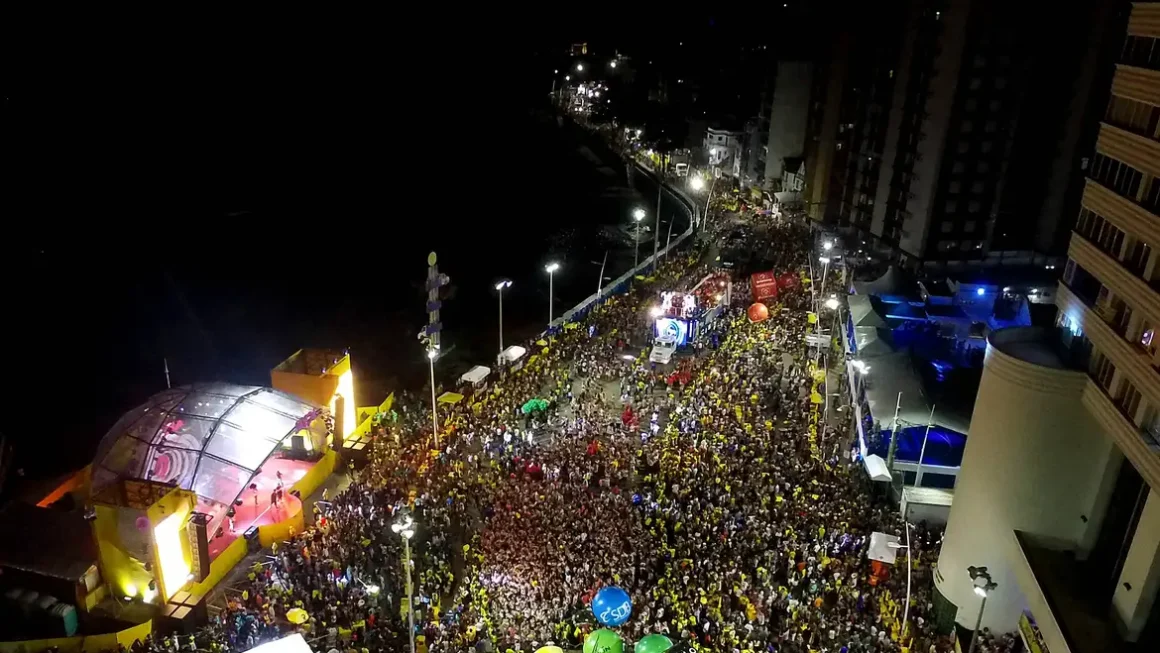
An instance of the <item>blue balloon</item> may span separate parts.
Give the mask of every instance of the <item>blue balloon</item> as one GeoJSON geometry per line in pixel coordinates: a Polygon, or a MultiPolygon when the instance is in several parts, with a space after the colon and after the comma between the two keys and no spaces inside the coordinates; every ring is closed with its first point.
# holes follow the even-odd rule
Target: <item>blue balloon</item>
{"type": "Polygon", "coordinates": [[[591,604],[592,612],[600,624],[611,627],[616,627],[625,623],[632,614],[632,605],[630,597],[626,591],[616,586],[605,586],[598,591],[591,604]]]}
{"type": "Polygon", "coordinates": [[[634,505],[638,505],[642,502],[642,498],[640,494],[637,493],[632,495],[632,504],[634,505]]]}

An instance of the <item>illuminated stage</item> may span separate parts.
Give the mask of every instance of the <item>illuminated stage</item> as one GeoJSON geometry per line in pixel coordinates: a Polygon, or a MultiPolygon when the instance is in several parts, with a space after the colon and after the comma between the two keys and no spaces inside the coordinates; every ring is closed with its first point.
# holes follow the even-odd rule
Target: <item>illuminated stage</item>
{"type": "Polygon", "coordinates": [[[209,544],[210,559],[215,559],[236,539],[243,536],[246,530],[254,526],[268,526],[289,520],[302,510],[302,502],[289,493],[290,489],[315,466],[312,462],[273,457],[263,465],[261,473],[252,479],[252,483],[257,485],[257,492],[249,489],[242,492],[241,505],[235,505],[234,531],[231,530],[225,507],[203,499],[199,499],[199,511],[214,515],[207,529],[212,535],[209,544]],[[280,506],[274,506],[271,502],[271,495],[278,485],[277,472],[281,472],[284,491],[280,506]]]}

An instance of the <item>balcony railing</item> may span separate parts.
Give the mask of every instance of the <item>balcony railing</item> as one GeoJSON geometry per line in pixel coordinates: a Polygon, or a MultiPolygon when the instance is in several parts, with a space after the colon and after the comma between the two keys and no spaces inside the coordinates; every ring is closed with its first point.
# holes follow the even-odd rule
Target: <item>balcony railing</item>
{"type": "Polygon", "coordinates": [[[1146,445],[1155,453],[1160,453],[1160,423],[1154,418],[1147,427],[1141,427],[1135,424],[1135,416],[1128,411],[1125,402],[1112,396],[1105,387],[1101,385],[1097,378],[1089,372],[1088,375],[1097,389],[1104,395],[1117,411],[1138,434],[1146,445]]]}

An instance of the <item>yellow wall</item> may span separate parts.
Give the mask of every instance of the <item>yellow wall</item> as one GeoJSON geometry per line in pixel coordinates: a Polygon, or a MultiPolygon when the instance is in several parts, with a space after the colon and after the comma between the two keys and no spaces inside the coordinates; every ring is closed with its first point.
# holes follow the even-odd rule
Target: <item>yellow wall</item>
{"type": "Polygon", "coordinates": [[[57,648],[62,653],[103,653],[117,648],[118,644],[129,647],[138,639],[143,640],[152,631],[152,621],[146,622],[118,632],[99,635],[10,642],[0,642],[0,653],[34,653],[51,648],[57,648]]]}
{"type": "Polygon", "coordinates": [[[137,596],[139,587],[146,586],[153,576],[144,570],[144,561],[138,561],[131,557],[125,549],[117,529],[119,511],[138,512],[131,509],[95,504],[96,518],[92,523],[94,540],[98,547],[100,568],[104,581],[111,585],[110,590],[115,598],[127,595],[137,596]]]}
{"type": "Polygon", "coordinates": [[[293,395],[320,406],[328,406],[338,384],[338,378],[324,375],[308,375],[272,370],[271,375],[271,383],[274,388],[293,395]]]}
{"type": "Polygon", "coordinates": [[[180,588],[166,588],[161,577],[161,561],[158,555],[154,530],[163,520],[176,513],[182,526],[177,540],[180,544],[183,564],[188,565],[192,559],[184,527],[185,521],[196,502],[195,493],[180,489],[173,489],[143,512],[130,508],[95,504],[96,518],[93,522],[93,536],[98,548],[100,566],[103,578],[114,598],[125,596],[139,597],[144,595],[150,581],[157,580],[157,597],[154,602],[160,604],[180,588]],[[153,555],[151,560],[137,560],[129,552],[118,531],[118,520],[123,515],[134,520],[139,516],[145,516],[150,524],[150,531],[143,536],[148,538],[153,555]],[[151,563],[154,572],[146,571],[144,567],[145,562],[151,563]]]}
{"type": "Polygon", "coordinates": [[[148,508],[147,512],[152,528],[155,578],[158,582],[158,594],[156,602],[161,606],[188,582],[186,578],[192,567],[192,554],[185,528],[186,521],[196,505],[197,497],[195,493],[181,489],[174,489],[148,508]],[[172,524],[171,517],[180,525],[176,539],[180,546],[180,561],[179,566],[184,568],[184,573],[180,574],[181,580],[172,582],[176,587],[167,586],[162,572],[162,553],[157,544],[157,527],[164,521],[168,524],[172,524]]]}
{"type": "Polygon", "coordinates": [[[292,534],[301,534],[304,530],[304,507],[295,511],[283,520],[272,524],[260,526],[258,531],[260,544],[264,547],[270,546],[274,543],[289,540],[292,534]]]}
{"type": "Polygon", "coordinates": [[[306,498],[313,494],[333,472],[337,463],[337,453],[331,448],[315,463],[307,473],[292,486],[290,490],[297,490],[302,498],[306,498]]]}

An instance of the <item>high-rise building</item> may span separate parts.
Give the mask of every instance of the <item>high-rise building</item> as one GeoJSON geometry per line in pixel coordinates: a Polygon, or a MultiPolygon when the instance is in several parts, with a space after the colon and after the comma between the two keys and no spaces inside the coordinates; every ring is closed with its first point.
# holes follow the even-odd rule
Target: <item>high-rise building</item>
{"type": "Polygon", "coordinates": [[[1033,621],[1050,651],[1160,651],[1160,353],[1156,330],[1160,325],[1160,277],[1157,250],[1160,245],[1160,3],[1137,2],[1110,16],[1104,30],[1122,43],[1110,82],[1110,93],[1086,162],[1078,218],[1071,235],[1063,277],[1056,292],[1057,324],[1054,330],[1013,329],[993,332],[936,576],[937,604],[954,607],[959,626],[969,629],[978,621],[994,630],[1028,629],[1033,621]]]}
{"type": "Polygon", "coordinates": [[[779,61],[769,112],[768,140],[765,151],[764,183],[766,187],[772,187],[781,180],[785,159],[804,155],[806,127],[811,92],[813,66],[811,62],[798,61],[779,61]]]}
{"type": "Polygon", "coordinates": [[[880,40],[857,43],[848,51],[851,61],[844,101],[852,117],[838,128],[853,130],[849,144],[856,149],[848,158],[838,219],[896,250],[902,261],[912,265],[1032,263],[1029,253],[1050,254],[1054,244],[1062,247],[1060,224],[1074,214],[1064,206],[1069,182],[1078,179],[1085,143],[1083,126],[1097,102],[1090,102],[1092,85],[1097,82],[1104,23],[1111,1],[1082,0],[1052,20],[1052,29],[1042,29],[1042,16],[1034,6],[995,0],[911,0],[898,8],[886,30],[901,31],[901,39],[874,33],[880,40]]]}

